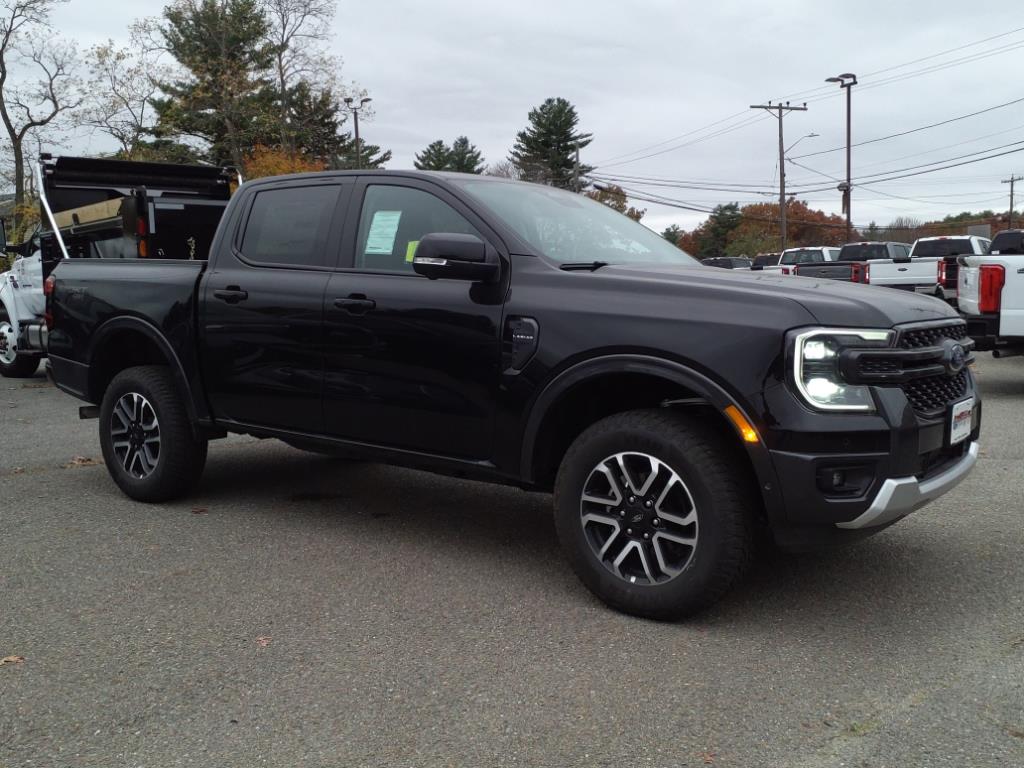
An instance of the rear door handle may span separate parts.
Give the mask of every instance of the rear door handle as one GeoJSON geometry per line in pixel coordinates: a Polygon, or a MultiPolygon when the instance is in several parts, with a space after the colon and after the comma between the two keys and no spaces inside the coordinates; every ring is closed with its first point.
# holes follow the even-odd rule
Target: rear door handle
{"type": "Polygon", "coordinates": [[[229,304],[235,304],[247,299],[248,295],[247,291],[242,290],[237,286],[229,286],[225,289],[218,289],[213,292],[214,297],[229,304]]]}
{"type": "Polygon", "coordinates": [[[376,307],[376,302],[360,294],[354,294],[347,297],[343,297],[335,298],[333,303],[335,307],[353,315],[363,315],[376,307]]]}

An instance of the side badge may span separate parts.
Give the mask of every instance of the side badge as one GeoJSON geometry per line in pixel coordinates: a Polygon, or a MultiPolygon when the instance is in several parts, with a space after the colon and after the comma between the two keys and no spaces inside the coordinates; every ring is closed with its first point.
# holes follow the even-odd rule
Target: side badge
{"type": "Polygon", "coordinates": [[[537,348],[539,339],[539,325],[534,318],[520,316],[510,316],[506,321],[503,337],[503,366],[505,374],[517,374],[522,371],[533,356],[537,348]]]}

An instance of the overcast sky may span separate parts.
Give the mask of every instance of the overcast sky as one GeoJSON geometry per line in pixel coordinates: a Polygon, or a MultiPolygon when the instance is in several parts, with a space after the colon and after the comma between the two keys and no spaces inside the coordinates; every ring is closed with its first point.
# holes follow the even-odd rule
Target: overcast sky
{"type": "MultiPolygon", "coordinates": [[[[777,184],[777,122],[746,107],[807,91],[808,111],[791,113],[785,120],[786,146],[812,132],[789,156],[841,147],[845,140],[845,104],[838,87],[824,85],[825,77],[851,71],[862,78],[852,95],[854,143],[930,124],[1024,97],[1020,74],[1024,53],[1024,30],[899,69],[890,68],[1024,26],[1024,18],[1008,2],[931,0],[843,3],[808,0],[776,0],[772,3],[635,0],[631,3],[570,0],[500,2],[456,0],[339,0],[333,48],[344,60],[341,76],[369,90],[376,116],[360,128],[364,138],[394,151],[391,168],[411,167],[413,154],[434,139],[468,135],[491,162],[505,157],[530,108],[552,95],[565,97],[577,106],[583,129],[595,135],[583,159],[606,173],[755,185],[777,184]],[[886,84],[883,80],[1000,49],[1007,51],[886,84]]],[[[853,191],[854,224],[884,223],[899,215],[929,218],[967,209],[1006,209],[1008,186],[999,181],[1024,169],[1024,152],[853,191]]],[[[886,172],[1024,141],[1024,101],[979,116],[854,149],[853,175],[886,172]]],[[[56,13],[57,26],[86,46],[111,38],[124,41],[129,17],[160,14],[163,0],[72,0],[56,13]]],[[[835,186],[827,177],[845,175],[844,154],[838,151],[797,160],[815,171],[788,166],[789,187],[835,186]]],[[[632,185],[628,186],[700,206],[771,199],[754,194],[632,185]]],[[[649,211],[643,223],[659,230],[672,222],[691,229],[703,215],[640,202],[649,211]]],[[[814,206],[839,213],[839,193],[832,190],[800,195],[814,206]]],[[[101,139],[92,139],[82,149],[106,149],[101,139]]]]}

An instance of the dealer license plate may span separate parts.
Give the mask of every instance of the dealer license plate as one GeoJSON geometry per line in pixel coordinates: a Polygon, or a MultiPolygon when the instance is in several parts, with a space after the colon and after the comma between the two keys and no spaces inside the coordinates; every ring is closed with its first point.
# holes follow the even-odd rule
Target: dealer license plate
{"type": "Polygon", "coordinates": [[[972,430],[974,398],[969,399],[956,403],[952,406],[950,426],[950,445],[955,445],[968,438],[972,430]]]}

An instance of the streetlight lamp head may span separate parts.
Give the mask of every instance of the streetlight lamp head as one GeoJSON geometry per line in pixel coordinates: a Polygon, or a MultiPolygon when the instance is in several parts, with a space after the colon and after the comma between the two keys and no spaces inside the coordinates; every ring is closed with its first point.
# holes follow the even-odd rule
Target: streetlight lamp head
{"type": "Polygon", "coordinates": [[[352,101],[353,103],[353,98],[351,97],[345,97],[343,100],[345,104],[351,105],[352,101]]]}
{"type": "Polygon", "coordinates": [[[844,73],[838,76],[842,79],[849,79],[856,80],[856,75],[852,73],[844,73]]]}
{"type": "Polygon", "coordinates": [[[372,97],[364,97],[360,100],[360,104],[363,105],[372,101],[372,97]]]}
{"type": "Polygon", "coordinates": [[[825,82],[834,83],[838,83],[842,82],[841,78],[839,77],[828,77],[830,78],[826,78],[825,82]]]}

